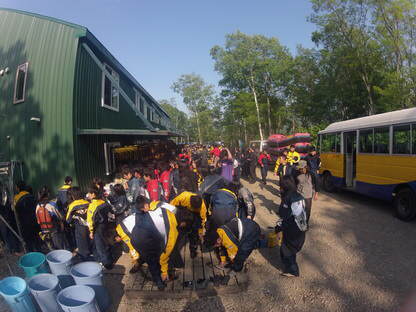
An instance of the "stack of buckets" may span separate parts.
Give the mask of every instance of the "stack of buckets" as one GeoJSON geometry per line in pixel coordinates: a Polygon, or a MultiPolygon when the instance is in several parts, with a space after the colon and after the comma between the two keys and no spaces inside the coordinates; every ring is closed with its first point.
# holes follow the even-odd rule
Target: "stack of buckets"
{"type": "Polygon", "coordinates": [[[72,266],[72,253],[66,250],[55,250],[45,255],[38,252],[33,252],[26,254],[20,258],[19,263],[20,267],[24,270],[26,276],[26,280],[16,276],[8,277],[0,281],[0,293],[3,297],[13,312],[34,312],[38,311],[47,312],[54,312],[58,311],[69,312],[103,312],[107,310],[110,304],[109,295],[102,282],[102,268],[100,264],[96,262],[82,262],[72,266]]]}

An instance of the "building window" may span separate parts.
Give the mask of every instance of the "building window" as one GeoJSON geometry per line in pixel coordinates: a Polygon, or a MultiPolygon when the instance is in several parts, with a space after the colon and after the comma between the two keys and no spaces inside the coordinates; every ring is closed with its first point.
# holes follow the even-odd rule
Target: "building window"
{"type": "Polygon", "coordinates": [[[135,88],[134,90],[135,94],[135,100],[134,102],[136,110],[139,111],[141,97],[139,91],[138,92],[135,88]]]}
{"type": "Polygon", "coordinates": [[[410,154],[410,125],[405,125],[401,126],[394,126],[393,129],[393,154],[410,154]]]}
{"type": "Polygon", "coordinates": [[[388,154],[389,152],[389,127],[384,127],[382,128],[375,128],[374,131],[374,153],[388,154]]]}
{"type": "Polygon", "coordinates": [[[144,102],[144,98],[142,97],[140,97],[139,107],[139,111],[143,114],[141,115],[145,115],[145,111],[144,106],[145,106],[144,102]]]}
{"type": "Polygon", "coordinates": [[[111,75],[111,76],[115,81],[115,83],[112,82],[105,71],[103,71],[102,82],[102,106],[111,109],[115,111],[119,111],[119,76],[112,68],[105,64],[105,68],[111,75]]]}
{"type": "Polygon", "coordinates": [[[16,74],[13,103],[15,104],[20,103],[25,101],[25,97],[26,85],[28,69],[28,63],[25,63],[18,66],[16,73],[16,74]]]}
{"type": "Polygon", "coordinates": [[[149,106],[146,106],[146,116],[149,121],[151,121],[151,110],[149,106]]]}
{"type": "Polygon", "coordinates": [[[362,153],[373,153],[373,146],[374,138],[373,129],[369,130],[360,130],[359,135],[359,143],[360,141],[359,149],[360,147],[359,152],[362,153]]]}

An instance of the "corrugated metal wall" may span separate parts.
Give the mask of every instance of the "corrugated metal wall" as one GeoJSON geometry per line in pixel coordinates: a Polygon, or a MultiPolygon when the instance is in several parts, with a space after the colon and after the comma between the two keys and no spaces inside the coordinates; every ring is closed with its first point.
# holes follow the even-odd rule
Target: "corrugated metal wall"
{"type": "Polygon", "coordinates": [[[85,29],[72,27],[50,20],[0,9],[0,69],[10,67],[10,73],[0,78],[0,116],[0,137],[1,150],[10,150],[10,158],[24,161],[25,178],[36,188],[44,183],[55,189],[67,174],[74,174],[73,147],[73,124],[72,113],[73,91],[75,63],[78,45],[78,37],[85,29]],[[29,69],[26,90],[26,99],[24,103],[13,104],[13,91],[17,66],[29,61],[29,69]],[[31,116],[41,118],[41,124],[29,120],[31,116]],[[4,146],[5,136],[11,136],[10,140],[4,146]]]}
{"type": "MultiPolygon", "coordinates": [[[[117,112],[101,107],[102,77],[102,71],[97,65],[85,49],[80,45],[77,56],[75,76],[74,97],[74,129],[100,129],[104,128],[119,129],[146,129],[144,124],[121,95],[119,97],[119,111],[117,112]]],[[[86,187],[94,176],[102,177],[105,175],[104,142],[119,142],[122,144],[132,144],[137,137],[131,136],[123,136],[90,135],[79,136],[74,132],[74,142],[76,171],[80,181],[81,186],[86,187]]],[[[120,74],[120,85],[133,102],[135,98],[135,94],[131,83],[125,77],[120,74]]],[[[113,66],[103,55],[96,53],[103,63],[113,66]]]]}

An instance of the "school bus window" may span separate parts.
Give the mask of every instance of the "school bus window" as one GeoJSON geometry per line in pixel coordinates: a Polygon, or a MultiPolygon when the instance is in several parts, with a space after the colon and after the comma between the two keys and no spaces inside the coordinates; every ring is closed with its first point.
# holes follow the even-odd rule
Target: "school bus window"
{"type": "Polygon", "coordinates": [[[404,125],[400,126],[394,126],[393,129],[393,154],[410,154],[410,125],[404,125]]]}
{"type": "Polygon", "coordinates": [[[389,152],[389,127],[383,127],[381,128],[375,128],[374,131],[374,153],[388,154],[389,152]]]}
{"type": "Polygon", "coordinates": [[[334,150],[335,144],[335,135],[333,134],[324,134],[322,137],[322,152],[333,152],[334,150]]]}
{"type": "Polygon", "coordinates": [[[359,149],[360,153],[373,153],[373,148],[374,138],[373,129],[369,130],[360,130],[359,138],[360,146],[359,144],[359,149]]]}
{"type": "Polygon", "coordinates": [[[412,153],[415,154],[416,154],[416,124],[413,124],[412,127],[412,153]]]}
{"type": "Polygon", "coordinates": [[[334,136],[335,146],[335,150],[334,152],[340,153],[341,149],[340,135],[339,134],[335,134],[334,136]]]}

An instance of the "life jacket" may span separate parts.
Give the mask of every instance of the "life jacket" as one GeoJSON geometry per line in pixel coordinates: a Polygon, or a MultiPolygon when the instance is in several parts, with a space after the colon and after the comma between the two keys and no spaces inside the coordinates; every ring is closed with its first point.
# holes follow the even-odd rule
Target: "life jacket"
{"type": "Polygon", "coordinates": [[[287,156],[287,160],[290,165],[298,164],[300,160],[300,154],[298,152],[294,151],[293,152],[289,151],[287,156]]]}
{"type": "Polygon", "coordinates": [[[42,231],[48,231],[53,230],[56,226],[56,225],[50,212],[46,207],[47,204],[39,204],[36,210],[36,216],[37,222],[39,225],[42,231]]]}

